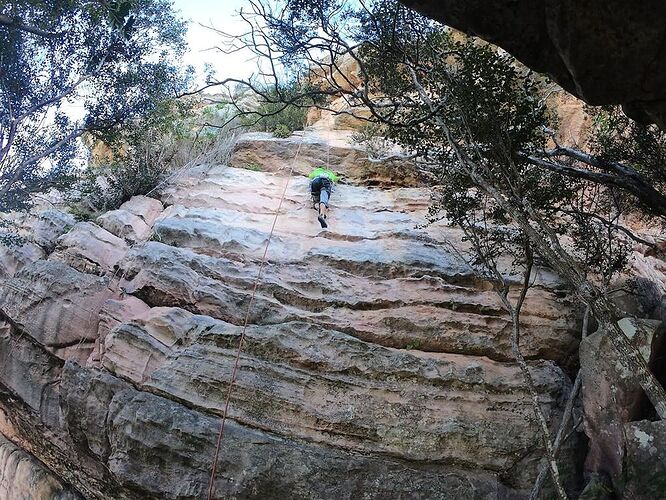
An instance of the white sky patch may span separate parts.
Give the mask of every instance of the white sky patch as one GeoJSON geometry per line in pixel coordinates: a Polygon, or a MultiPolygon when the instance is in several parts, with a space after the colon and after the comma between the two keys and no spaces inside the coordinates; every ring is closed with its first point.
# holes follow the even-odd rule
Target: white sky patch
{"type": "Polygon", "coordinates": [[[238,34],[243,31],[245,27],[244,23],[238,16],[238,11],[242,8],[249,10],[250,6],[248,0],[174,0],[174,7],[181,12],[183,18],[190,21],[187,37],[189,50],[184,59],[184,63],[195,67],[198,77],[198,84],[204,83],[203,76],[205,65],[208,64],[215,70],[218,80],[231,77],[245,79],[257,70],[257,64],[250,51],[242,51],[232,54],[224,54],[213,47],[223,45],[224,41],[220,35],[203,26],[211,26],[225,33],[238,34]]]}

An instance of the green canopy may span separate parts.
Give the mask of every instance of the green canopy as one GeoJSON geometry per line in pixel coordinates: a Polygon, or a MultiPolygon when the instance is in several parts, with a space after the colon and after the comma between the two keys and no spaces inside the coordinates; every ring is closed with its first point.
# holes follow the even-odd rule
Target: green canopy
{"type": "Polygon", "coordinates": [[[309,176],[310,180],[320,176],[328,177],[332,182],[337,183],[340,178],[332,171],[323,167],[318,167],[310,173],[309,176]]]}

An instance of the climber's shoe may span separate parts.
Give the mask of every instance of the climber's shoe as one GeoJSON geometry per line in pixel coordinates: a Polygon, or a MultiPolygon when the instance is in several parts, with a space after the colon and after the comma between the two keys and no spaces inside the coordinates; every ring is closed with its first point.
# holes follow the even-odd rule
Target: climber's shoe
{"type": "Polygon", "coordinates": [[[319,215],[318,218],[318,220],[322,228],[327,228],[328,226],[325,217],[321,215],[319,215]]]}

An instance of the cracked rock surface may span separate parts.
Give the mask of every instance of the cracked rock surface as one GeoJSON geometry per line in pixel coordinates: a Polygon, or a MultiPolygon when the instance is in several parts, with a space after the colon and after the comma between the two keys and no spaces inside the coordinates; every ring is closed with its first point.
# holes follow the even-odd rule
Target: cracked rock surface
{"type": "MultiPolygon", "coordinates": [[[[333,194],[329,231],[321,230],[311,209],[306,177],[220,166],[196,167],[172,181],[158,201],[141,197],[91,223],[79,223],[57,238],[52,253],[14,265],[0,285],[0,433],[48,470],[53,480],[85,498],[151,499],[205,499],[220,420],[244,320],[280,196],[288,179],[289,184],[250,315],[215,481],[217,498],[522,498],[533,483],[543,453],[524,380],[512,357],[509,341],[510,322],[489,284],[477,278],[457,252],[465,249],[458,232],[440,223],[420,230],[428,208],[428,191],[415,186],[370,188],[350,171],[350,184],[340,184],[333,194]]],[[[564,371],[576,353],[579,310],[552,272],[539,268],[525,306],[523,346],[549,425],[557,426],[571,383],[564,371]]],[[[0,457],[0,487],[6,470],[0,457]]],[[[575,438],[563,457],[575,451],[575,438]]]]}

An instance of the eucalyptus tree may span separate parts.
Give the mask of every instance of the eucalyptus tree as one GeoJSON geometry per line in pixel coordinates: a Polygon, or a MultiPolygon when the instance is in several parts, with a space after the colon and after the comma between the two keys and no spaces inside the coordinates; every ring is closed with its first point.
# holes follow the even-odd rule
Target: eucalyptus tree
{"type": "Polygon", "coordinates": [[[79,139],[83,134],[110,130],[148,113],[163,99],[175,96],[182,91],[187,80],[187,73],[179,64],[185,48],[186,25],[174,11],[170,0],[20,0],[9,0],[0,7],[0,211],[24,209],[30,205],[31,195],[54,188],[66,189],[70,187],[81,156],[79,139]]]}

